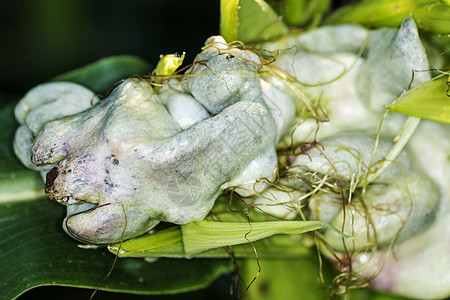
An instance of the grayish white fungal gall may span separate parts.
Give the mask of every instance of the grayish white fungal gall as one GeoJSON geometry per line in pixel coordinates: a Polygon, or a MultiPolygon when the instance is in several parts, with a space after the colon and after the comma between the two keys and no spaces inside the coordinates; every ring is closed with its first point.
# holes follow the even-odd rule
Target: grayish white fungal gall
{"type": "MultiPolygon", "coordinates": [[[[441,198],[438,185],[426,175],[420,167],[413,166],[413,158],[407,151],[403,151],[393,164],[378,177],[376,181],[369,185],[364,192],[356,190],[351,199],[351,205],[346,205],[345,210],[342,210],[344,200],[340,194],[325,192],[320,192],[312,196],[309,205],[311,212],[311,218],[328,222],[337,227],[342,228],[344,232],[353,236],[355,240],[345,240],[345,247],[341,238],[329,232],[325,234],[326,239],[329,246],[339,251],[359,251],[364,249],[369,245],[375,243],[381,248],[389,245],[393,239],[402,240],[422,231],[425,227],[432,223],[439,206],[441,198]],[[366,224],[369,216],[371,221],[370,225],[366,224]]],[[[296,159],[292,168],[304,173],[316,173],[319,178],[326,176],[332,180],[341,180],[340,186],[349,186],[352,179],[356,184],[364,180],[366,174],[372,170],[376,170],[393,144],[384,138],[378,141],[377,150],[373,156],[373,150],[375,139],[355,133],[348,133],[324,140],[322,145],[318,145],[296,159]]]]}
{"type": "Polygon", "coordinates": [[[214,115],[218,113],[233,103],[246,101],[263,103],[259,81],[258,71],[261,66],[261,62],[256,54],[248,50],[243,50],[236,48],[229,48],[223,38],[219,36],[215,36],[207,39],[207,44],[204,49],[197,57],[192,68],[186,73],[190,75],[188,83],[184,87],[186,92],[192,94],[195,99],[206,108],[208,112],[214,115]]]}
{"type": "Polygon", "coordinates": [[[16,106],[14,111],[17,121],[21,124],[16,132],[13,144],[14,151],[21,162],[27,167],[35,171],[46,172],[52,168],[52,166],[44,166],[38,167],[31,162],[31,145],[37,133],[43,126],[47,122],[65,116],[75,114],[87,109],[98,101],[98,99],[93,92],[78,84],[67,82],[54,82],[39,85],[30,90],[20,101],[16,106]]]}
{"type": "Polygon", "coordinates": [[[164,88],[160,93],[160,98],[163,103],[166,107],[172,117],[178,123],[182,129],[186,129],[199,122],[210,117],[210,115],[202,105],[198,102],[197,102],[193,96],[184,93],[172,88],[164,88]]]}
{"type": "MultiPolygon", "coordinates": [[[[179,224],[202,220],[210,211],[217,197],[227,188],[236,186],[236,193],[246,196],[259,192],[267,186],[257,180],[261,178],[273,179],[277,167],[276,142],[285,131],[289,120],[278,118],[277,123],[263,97],[258,74],[260,63],[258,56],[249,51],[228,47],[222,37],[212,37],[187,74],[187,81],[183,89],[164,88],[159,95],[155,93],[151,85],[145,81],[137,79],[127,79],[106,98],[95,105],[77,114],[50,121],[38,132],[32,146],[32,162],[39,166],[58,164],[47,174],[46,191],[50,198],[68,205],[68,214],[64,222],[64,228],[71,235],[80,240],[92,243],[113,243],[145,233],[161,221],[179,224]]],[[[281,108],[285,113],[290,109],[281,108]]]]}

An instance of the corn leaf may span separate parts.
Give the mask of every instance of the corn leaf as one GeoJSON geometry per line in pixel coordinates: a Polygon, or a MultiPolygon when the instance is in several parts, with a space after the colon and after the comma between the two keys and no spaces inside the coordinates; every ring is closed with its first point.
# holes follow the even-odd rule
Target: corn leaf
{"type": "MultiPolygon", "coordinates": [[[[43,285],[57,285],[96,288],[108,273],[114,261],[114,257],[104,249],[83,249],[77,246],[77,242],[67,237],[61,228],[61,222],[64,216],[64,207],[45,198],[32,201],[0,204],[0,261],[2,265],[2,271],[0,275],[0,299],[13,299],[28,289],[43,285]]],[[[105,279],[101,286],[102,290],[138,293],[143,294],[177,293],[205,287],[221,274],[230,271],[232,267],[229,260],[218,259],[198,260],[160,259],[150,264],[144,260],[124,259],[116,261],[111,277],[105,279]]]]}
{"type": "Polygon", "coordinates": [[[449,87],[449,76],[440,76],[424,83],[410,90],[401,96],[390,105],[385,107],[391,111],[440,122],[450,124],[450,97],[448,93],[449,87]]]}
{"type": "Polygon", "coordinates": [[[11,146],[15,128],[18,126],[13,116],[14,103],[3,107],[0,111],[0,120],[3,130],[0,131],[0,204],[8,202],[21,201],[25,201],[38,198],[45,196],[42,180],[38,173],[27,169],[16,158],[11,146]]]}

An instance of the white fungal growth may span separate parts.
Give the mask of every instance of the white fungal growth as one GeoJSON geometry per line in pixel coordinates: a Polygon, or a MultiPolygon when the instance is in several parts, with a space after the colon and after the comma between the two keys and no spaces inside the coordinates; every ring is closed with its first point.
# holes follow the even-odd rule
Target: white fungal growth
{"type": "MultiPolygon", "coordinates": [[[[277,168],[276,142],[285,131],[289,120],[273,117],[263,97],[258,74],[260,63],[258,56],[249,51],[228,47],[222,37],[212,37],[187,74],[187,83],[180,89],[165,87],[158,96],[148,82],[137,79],[127,79],[106,98],[95,105],[76,114],[47,122],[37,135],[31,149],[33,163],[39,166],[58,164],[47,174],[46,192],[50,198],[68,205],[68,214],[64,222],[64,229],[75,238],[92,243],[112,243],[145,233],[161,221],[179,224],[202,220],[210,211],[216,199],[226,188],[237,185],[236,192],[245,196],[260,192],[266,185],[256,181],[260,178],[272,179],[277,168]]],[[[280,109],[286,113],[290,109],[280,109]]]]}
{"type": "Polygon", "coordinates": [[[206,110],[200,103],[196,101],[194,97],[190,95],[176,90],[177,89],[167,88],[160,92],[160,98],[170,114],[175,121],[179,124],[182,129],[186,129],[199,122],[210,117],[210,114],[206,110]]]}
{"type": "Polygon", "coordinates": [[[47,83],[39,85],[30,90],[20,101],[16,106],[14,112],[16,118],[20,125],[16,132],[13,145],[14,151],[21,162],[27,167],[35,171],[46,172],[52,168],[52,166],[46,166],[38,167],[31,162],[31,145],[36,135],[46,122],[65,116],[75,114],[87,109],[99,100],[94,93],[84,87],[74,83],[66,82],[56,82],[52,83],[47,83]]]}

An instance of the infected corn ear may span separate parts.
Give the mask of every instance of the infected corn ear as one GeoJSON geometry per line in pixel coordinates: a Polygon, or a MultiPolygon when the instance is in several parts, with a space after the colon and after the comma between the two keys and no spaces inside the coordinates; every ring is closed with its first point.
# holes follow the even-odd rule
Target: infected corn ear
{"type": "Polygon", "coordinates": [[[32,162],[38,166],[58,163],[47,175],[46,190],[49,197],[68,206],[68,214],[64,222],[64,228],[71,235],[80,240],[92,243],[111,243],[139,235],[151,229],[160,221],[182,224],[202,220],[210,211],[218,195],[231,186],[236,186],[235,191],[244,196],[260,192],[267,185],[257,182],[258,178],[273,178],[277,164],[275,145],[278,138],[277,124],[263,96],[257,72],[260,67],[259,57],[248,50],[229,48],[222,37],[213,37],[207,40],[207,45],[197,58],[202,63],[195,63],[187,73],[188,80],[183,90],[166,88],[158,95],[147,81],[136,79],[127,79],[106,98],[92,107],[77,114],[50,121],[39,131],[32,145],[32,162]],[[188,121],[179,113],[181,109],[193,115],[188,121]]]}

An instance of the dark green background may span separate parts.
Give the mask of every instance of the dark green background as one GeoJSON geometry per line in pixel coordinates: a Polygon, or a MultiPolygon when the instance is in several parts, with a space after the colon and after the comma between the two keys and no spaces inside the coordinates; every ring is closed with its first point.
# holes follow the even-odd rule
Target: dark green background
{"type": "Polygon", "coordinates": [[[188,1],[172,0],[129,0],[125,1],[111,0],[97,0],[93,1],[81,0],[20,0],[18,1],[3,1],[0,10],[0,93],[20,94],[60,73],[76,68],[104,57],[120,54],[136,55],[153,64],[157,63],[160,54],[187,51],[186,63],[191,61],[208,36],[219,33],[219,0],[192,0],[188,1]]]}

